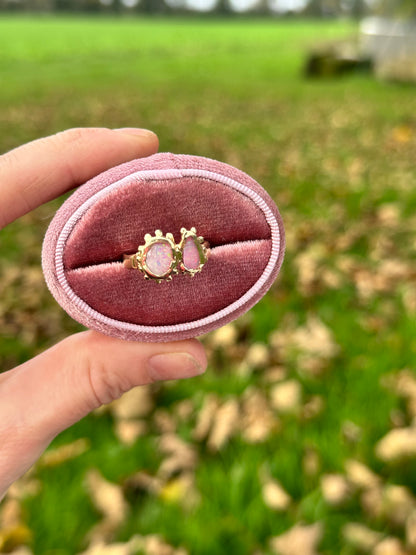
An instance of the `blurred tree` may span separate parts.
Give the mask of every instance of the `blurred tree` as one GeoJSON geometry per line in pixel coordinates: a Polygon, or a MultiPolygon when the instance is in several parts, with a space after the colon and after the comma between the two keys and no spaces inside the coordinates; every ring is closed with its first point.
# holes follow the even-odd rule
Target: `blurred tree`
{"type": "Polygon", "coordinates": [[[342,14],[342,4],[341,0],[309,0],[309,1],[303,13],[307,15],[315,16],[319,17],[326,16],[334,16],[342,14]]]}
{"type": "Polygon", "coordinates": [[[163,13],[169,10],[171,8],[162,0],[140,0],[137,6],[138,11],[148,14],[152,14],[163,13]]]}
{"type": "Polygon", "coordinates": [[[219,14],[228,15],[233,12],[231,5],[229,1],[230,0],[218,0],[217,5],[216,3],[215,11],[219,13],[219,14]]]}
{"type": "Polygon", "coordinates": [[[416,17],[416,0],[378,0],[375,9],[376,13],[384,16],[391,17],[397,16],[412,17],[416,17]]]}

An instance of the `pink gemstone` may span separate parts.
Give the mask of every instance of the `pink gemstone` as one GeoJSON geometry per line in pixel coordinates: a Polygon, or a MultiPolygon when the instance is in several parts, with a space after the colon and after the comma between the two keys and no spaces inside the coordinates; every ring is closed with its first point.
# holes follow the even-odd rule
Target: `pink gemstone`
{"type": "Polygon", "coordinates": [[[185,241],[183,249],[183,263],[187,270],[195,270],[199,268],[200,260],[200,256],[199,251],[197,247],[193,238],[189,236],[185,241]]]}
{"type": "Polygon", "coordinates": [[[156,277],[161,277],[165,275],[169,270],[171,266],[173,258],[173,254],[172,249],[167,243],[163,242],[157,242],[152,245],[148,250],[146,255],[145,264],[150,274],[156,277]]]}

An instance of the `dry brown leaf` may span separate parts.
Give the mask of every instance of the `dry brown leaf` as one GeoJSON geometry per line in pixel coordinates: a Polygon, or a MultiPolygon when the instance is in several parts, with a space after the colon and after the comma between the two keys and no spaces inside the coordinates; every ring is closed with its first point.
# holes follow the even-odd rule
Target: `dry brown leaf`
{"type": "Polygon", "coordinates": [[[159,409],[154,412],[153,419],[156,427],[160,434],[174,434],[177,428],[177,424],[175,418],[172,413],[165,409],[159,409]]]}
{"type": "Polygon", "coordinates": [[[325,359],[329,359],[335,357],[339,351],[339,347],[334,340],[332,332],[329,327],[324,324],[320,319],[315,316],[309,316],[306,325],[297,329],[294,334],[294,343],[296,348],[310,355],[325,359]]]}
{"type": "Polygon", "coordinates": [[[270,337],[270,343],[275,351],[278,358],[284,361],[289,360],[295,356],[298,365],[300,369],[313,375],[319,374],[325,367],[330,359],[334,358],[339,353],[339,348],[334,339],[332,332],[317,316],[309,315],[305,325],[295,328],[291,322],[280,329],[273,332],[270,337]]]}
{"type": "Polygon", "coordinates": [[[0,553],[11,551],[30,541],[32,537],[32,533],[26,525],[23,518],[23,513],[21,503],[16,499],[7,496],[0,506],[0,553]]]}
{"type": "Polygon", "coordinates": [[[316,285],[320,275],[320,269],[325,262],[328,256],[327,247],[322,243],[314,243],[302,252],[295,258],[294,263],[298,273],[298,279],[297,283],[300,291],[304,296],[308,296],[314,293],[316,285]]]}
{"type": "Polygon", "coordinates": [[[263,499],[266,505],[270,508],[277,511],[284,511],[288,509],[291,503],[291,498],[278,482],[270,480],[270,481],[264,484],[262,489],[262,493],[263,499]]]}
{"type": "Polygon", "coordinates": [[[416,456],[416,427],[408,427],[391,430],[376,444],[376,453],[377,457],[386,462],[394,462],[399,461],[416,456]]]}
{"type": "Polygon", "coordinates": [[[416,508],[416,500],[411,493],[409,489],[404,486],[394,485],[390,484],[390,485],[385,486],[383,493],[383,505],[384,513],[390,522],[396,525],[404,526],[407,520],[416,508]]]}
{"type": "Polygon", "coordinates": [[[174,411],[180,421],[184,422],[189,421],[194,414],[195,410],[194,401],[191,399],[185,399],[175,404],[174,411]]]}
{"type": "MultiPolygon", "coordinates": [[[[396,142],[402,144],[411,141],[414,135],[414,129],[410,126],[406,124],[402,124],[393,128],[391,133],[392,139],[396,142]]],[[[403,75],[408,75],[409,69],[415,66],[411,59],[402,62],[402,68],[407,68],[403,75]]],[[[398,72],[396,64],[400,65],[396,59],[394,64],[390,63],[387,72],[388,74],[392,73],[396,76],[398,72]]],[[[386,70],[383,65],[383,71],[386,72],[386,70]]]]}
{"type": "Polygon", "coordinates": [[[8,554],[9,555],[33,555],[33,552],[26,546],[21,546],[11,551],[7,552],[8,554]]]}
{"type": "Polygon", "coordinates": [[[319,472],[321,467],[321,463],[319,455],[316,450],[311,448],[307,448],[304,455],[302,460],[302,464],[303,472],[308,476],[316,476],[319,472]]]}
{"type": "Polygon", "coordinates": [[[116,419],[132,419],[146,417],[153,409],[154,403],[151,386],[140,386],[132,389],[125,393],[118,399],[109,404],[108,407],[116,419]]]}
{"type": "Polygon", "coordinates": [[[209,449],[213,451],[219,451],[229,440],[233,436],[240,430],[240,413],[238,401],[234,398],[231,398],[226,401],[217,409],[211,431],[208,438],[207,444],[209,449]]]}
{"type": "Polygon", "coordinates": [[[123,496],[122,488],[118,485],[105,480],[96,469],[92,469],[87,474],[87,486],[89,494],[94,505],[99,512],[103,514],[103,519],[91,532],[89,536],[93,541],[91,542],[111,539],[114,533],[124,521],[128,512],[128,505],[123,496]]]}
{"type": "Polygon", "coordinates": [[[361,440],[362,434],[362,429],[357,425],[353,421],[347,420],[342,423],[342,434],[346,441],[350,443],[356,443],[361,440]]]}
{"type": "MultiPolygon", "coordinates": [[[[398,395],[406,399],[407,403],[407,407],[409,414],[411,418],[416,418],[416,379],[412,371],[406,369],[401,371],[393,381],[393,385],[398,395]]],[[[391,384],[387,384],[388,387],[391,384]]]]}
{"type": "Polygon", "coordinates": [[[400,207],[398,203],[384,203],[378,207],[377,213],[377,217],[380,223],[383,227],[394,228],[400,224],[401,220],[401,212],[400,207]]]}
{"type": "Polygon", "coordinates": [[[262,374],[262,376],[265,382],[269,383],[273,383],[282,381],[286,379],[287,377],[287,371],[285,367],[276,365],[269,368],[262,374]]]}
{"type": "Polygon", "coordinates": [[[279,412],[284,413],[294,412],[300,409],[302,393],[301,384],[296,380],[287,380],[272,387],[271,392],[271,406],[279,412]]]}
{"type": "Polygon", "coordinates": [[[363,491],[360,497],[360,502],[362,506],[365,513],[373,519],[378,519],[382,517],[384,508],[383,501],[383,489],[379,486],[375,486],[364,490],[363,491]]]}
{"type": "Polygon", "coordinates": [[[365,465],[359,461],[352,459],[348,459],[345,463],[346,474],[348,480],[355,488],[364,490],[379,486],[382,479],[365,465]]]}
{"type": "Polygon", "coordinates": [[[124,543],[113,543],[109,544],[102,541],[98,541],[89,546],[89,548],[78,555],[135,555],[139,549],[142,549],[145,545],[145,543],[140,536],[133,536],[128,542],[124,543]]]}
{"type": "Polygon", "coordinates": [[[382,540],[383,534],[370,529],[363,524],[351,522],[347,524],[343,527],[343,534],[345,541],[356,549],[361,551],[368,552],[375,548],[378,543],[382,540]]]}
{"type": "Polygon", "coordinates": [[[151,535],[143,537],[143,548],[145,555],[188,555],[188,551],[183,548],[175,548],[166,543],[159,535],[151,535]]]}
{"type": "Polygon", "coordinates": [[[391,537],[387,537],[377,544],[372,552],[372,555],[410,555],[408,551],[405,550],[402,544],[399,539],[391,537]]]}
{"type": "Polygon", "coordinates": [[[313,395],[315,396],[310,397],[307,402],[303,405],[302,410],[302,417],[307,420],[314,418],[318,416],[323,412],[325,405],[323,397],[318,395],[313,395]]]}
{"type": "Polygon", "coordinates": [[[324,474],[321,478],[321,488],[323,496],[326,502],[331,505],[336,506],[340,505],[346,501],[351,496],[351,488],[348,482],[344,476],[339,474],[324,474]]]}
{"type": "Polygon", "coordinates": [[[57,466],[75,458],[83,454],[90,449],[91,444],[89,439],[85,438],[81,438],[71,443],[49,450],[43,454],[38,463],[39,467],[52,467],[57,466]]]}
{"type": "Polygon", "coordinates": [[[140,471],[128,477],[125,481],[123,487],[124,491],[130,491],[137,494],[143,492],[154,495],[159,493],[163,485],[162,479],[156,476],[153,476],[145,472],[140,471]]]}
{"type": "Polygon", "coordinates": [[[194,446],[187,443],[178,436],[174,434],[165,434],[160,438],[159,445],[160,450],[168,457],[161,463],[158,472],[159,476],[165,479],[177,473],[189,470],[193,470],[196,466],[198,461],[198,455],[194,446]]]}
{"type": "Polygon", "coordinates": [[[215,348],[221,348],[225,349],[229,347],[234,345],[237,341],[238,336],[238,332],[236,327],[234,323],[230,323],[220,328],[219,328],[213,332],[210,337],[210,345],[215,348]]]}
{"type": "Polygon", "coordinates": [[[199,441],[204,440],[208,435],[214,422],[216,413],[218,409],[220,404],[220,400],[216,394],[207,394],[205,397],[203,406],[202,407],[198,414],[196,426],[193,432],[193,438],[199,441]]]}
{"type": "Polygon", "coordinates": [[[406,522],[405,530],[406,540],[406,544],[411,550],[416,550],[416,511],[413,511],[409,516],[406,522]]]}
{"type": "Polygon", "coordinates": [[[251,344],[247,351],[244,361],[250,368],[257,369],[266,367],[268,365],[270,356],[269,349],[264,343],[257,342],[252,344],[251,344]]]}
{"type": "Polygon", "coordinates": [[[13,483],[9,488],[7,495],[8,498],[11,498],[21,500],[25,498],[37,495],[40,491],[42,487],[41,481],[38,479],[33,477],[34,471],[33,466],[27,473],[13,483]]]}
{"type": "Polygon", "coordinates": [[[292,501],[290,496],[278,481],[271,477],[269,470],[263,466],[259,472],[259,479],[262,486],[262,496],[265,503],[269,508],[278,511],[284,511],[288,509],[292,501]]]}
{"type": "Polygon", "coordinates": [[[279,421],[270,409],[267,399],[263,393],[253,388],[249,388],[244,395],[242,403],[242,424],[241,426],[243,438],[249,443],[253,443],[265,441],[272,431],[277,429],[279,425],[279,421]]]}
{"type": "Polygon", "coordinates": [[[139,437],[145,435],[148,430],[148,427],[146,422],[142,420],[126,420],[116,420],[114,428],[115,434],[122,444],[129,446],[133,445],[139,437]]]}
{"type": "Polygon", "coordinates": [[[279,555],[318,555],[318,546],[323,534],[323,527],[322,523],[315,523],[311,525],[307,525],[297,524],[285,533],[270,540],[270,545],[273,552],[279,555]]]}

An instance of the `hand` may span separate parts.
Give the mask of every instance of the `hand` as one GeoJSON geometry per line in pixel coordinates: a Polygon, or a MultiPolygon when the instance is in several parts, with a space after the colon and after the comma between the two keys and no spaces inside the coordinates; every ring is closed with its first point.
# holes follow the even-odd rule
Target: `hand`
{"type": "MultiPolygon", "coordinates": [[[[191,377],[202,373],[206,366],[206,357],[202,347],[196,339],[156,344],[132,342],[105,336],[93,331],[85,331],[69,337],[48,350],[14,369],[0,375],[0,501],[12,482],[28,470],[55,436],[96,408],[117,398],[133,387],[161,380],[191,377]]],[[[72,129],[47,138],[38,140],[18,148],[0,157],[0,229],[11,221],[107,169],[123,162],[155,153],[158,147],[157,137],[150,131],[130,128],[118,130],[97,129],[72,129]]]]}

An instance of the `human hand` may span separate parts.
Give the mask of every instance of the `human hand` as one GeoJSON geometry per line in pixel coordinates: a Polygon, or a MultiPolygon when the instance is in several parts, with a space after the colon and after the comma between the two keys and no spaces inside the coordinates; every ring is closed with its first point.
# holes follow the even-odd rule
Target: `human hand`
{"type": "MultiPolygon", "coordinates": [[[[0,501],[10,484],[28,470],[56,435],[101,405],[112,401],[133,387],[157,381],[191,377],[201,374],[206,369],[206,356],[200,343],[196,339],[155,344],[126,341],[106,336],[94,331],[85,331],[71,336],[34,358],[12,370],[0,374],[0,501]]],[[[101,128],[68,130],[53,136],[35,141],[0,156],[0,229],[23,214],[69,190],[105,170],[123,162],[155,153],[158,147],[157,137],[151,131],[135,129],[112,130],[101,128]]]]}

